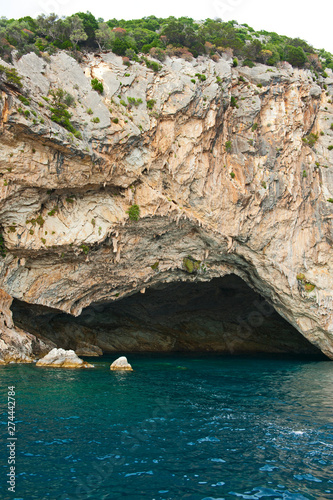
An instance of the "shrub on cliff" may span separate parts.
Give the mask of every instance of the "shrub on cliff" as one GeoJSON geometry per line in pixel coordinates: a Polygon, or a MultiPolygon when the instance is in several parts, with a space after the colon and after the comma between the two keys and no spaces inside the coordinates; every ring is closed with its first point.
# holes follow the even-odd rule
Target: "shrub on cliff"
{"type": "Polygon", "coordinates": [[[68,106],[67,102],[71,102],[73,105],[72,97],[62,89],[58,89],[50,92],[53,102],[51,107],[50,105],[51,116],[51,120],[60,125],[70,132],[76,137],[81,139],[81,132],[77,131],[70,121],[72,114],[67,110],[68,106]]]}
{"type": "Polygon", "coordinates": [[[304,143],[310,146],[312,148],[318,139],[318,134],[311,133],[302,138],[303,143],[304,143]]]}
{"type": "Polygon", "coordinates": [[[97,79],[95,78],[91,80],[91,85],[93,89],[94,90],[101,94],[103,93],[104,89],[103,84],[97,79]]]}
{"type": "Polygon", "coordinates": [[[133,204],[126,212],[129,216],[129,219],[132,221],[138,221],[140,217],[140,208],[137,204],[133,204]]]}
{"type": "Polygon", "coordinates": [[[18,88],[22,88],[22,83],[21,78],[18,74],[15,68],[9,68],[2,65],[0,65],[0,83],[2,79],[6,81],[7,84],[10,84],[18,88]]]}

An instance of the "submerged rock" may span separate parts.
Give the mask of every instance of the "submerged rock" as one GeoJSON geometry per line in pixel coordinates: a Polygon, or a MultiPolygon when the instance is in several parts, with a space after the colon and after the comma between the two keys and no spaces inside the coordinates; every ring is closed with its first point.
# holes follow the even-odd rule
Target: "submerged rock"
{"type": "Polygon", "coordinates": [[[129,371],[133,371],[132,367],[131,366],[128,362],[126,357],[125,356],[121,356],[111,364],[110,369],[111,370],[129,371]]]}
{"type": "Polygon", "coordinates": [[[78,357],[76,353],[72,350],[65,350],[61,348],[54,348],[45,356],[36,363],[36,366],[41,366],[65,368],[93,368],[93,365],[89,364],[78,357]]]}

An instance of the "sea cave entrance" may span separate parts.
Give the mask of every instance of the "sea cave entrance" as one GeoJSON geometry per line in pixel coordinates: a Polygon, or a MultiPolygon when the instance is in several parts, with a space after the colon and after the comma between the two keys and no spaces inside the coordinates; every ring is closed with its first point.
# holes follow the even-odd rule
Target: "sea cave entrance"
{"type": "Polygon", "coordinates": [[[94,304],[85,309],[78,318],[43,306],[29,304],[15,299],[12,305],[13,318],[16,325],[34,334],[38,337],[50,339],[58,347],[75,350],[79,355],[93,355],[105,353],[162,352],[185,352],[234,354],[279,353],[321,355],[320,351],[303,337],[298,331],[281,317],[265,299],[251,289],[242,279],[235,275],[229,275],[222,278],[215,278],[208,282],[180,282],[161,284],[157,287],[147,289],[145,293],[137,293],[116,302],[99,304],[94,304]]]}

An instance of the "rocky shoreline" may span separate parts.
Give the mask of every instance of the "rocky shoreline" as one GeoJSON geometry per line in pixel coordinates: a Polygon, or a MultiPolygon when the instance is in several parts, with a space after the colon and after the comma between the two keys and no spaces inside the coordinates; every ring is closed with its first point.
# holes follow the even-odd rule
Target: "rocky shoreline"
{"type": "MultiPolygon", "coordinates": [[[[27,304],[43,306],[77,317],[92,304],[105,304],[170,283],[181,282],[200,283],[232,274],[241,278],[314,346],[333,360],[333,283],[332,279],[333,161],[333,75],[315,78],[310,71],[296,69],[284,63],[279,69],[262,65],[233,68],[231,60],[214,61],[201,57],[189,62],[182,59],[168,58],[158,73],[137,62],[125,67],[121,58],[111,53],[89,54],[81,64],[62,51],[46,60],[30,53],[14,63],[22,82],[22,89],[1,81],[0,166],[0,223],[2,236],[0,277],[2,293],[0,355],[1,362],[28,362],[64,344],[60,337],[56,342],[44,338],[42,329],[37,334],[13,325],[10,308],[13,297],[27,304]],[[51,119],[58,89],[63,90],[76,136],[51,119]],[[103,83],[103,93],[99,94],[91,86],[92,77],[103,83]]],[[[85,340],[85,329],[80,331],[81,351],[100,354],[99,347],[85,340]]]]}

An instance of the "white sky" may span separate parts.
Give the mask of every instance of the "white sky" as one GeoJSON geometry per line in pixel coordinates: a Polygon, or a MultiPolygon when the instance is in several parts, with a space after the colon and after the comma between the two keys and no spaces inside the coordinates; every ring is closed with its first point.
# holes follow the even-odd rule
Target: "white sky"
{"type": "Polygon", "coordinates": [[[91,11],[96,18],[101,17],[105,19],[116,18],[132,19],[152,15],[160,17],[167,17],[171,15],[176,17],[185,16],[191,17],[197,20],[208,18],[220,17],[224,20],[230,20],[234,19],[241,23],[246,23],[258,30],[274,31],[282,35],[302,38],[306,40],[316,48],[324,48],[333,53],[332,18],[333,9],[331,0],[282,0],[271,2],[266,0],[143,0],[112,1],[70,0],[12,0],[1,6],[0,15],[9,18],[13,17],[17,18],[27,15],[34,17],[40,13],[46,13],[54,12],[60,15],[70,15],[79,11],[91,11]]]}

